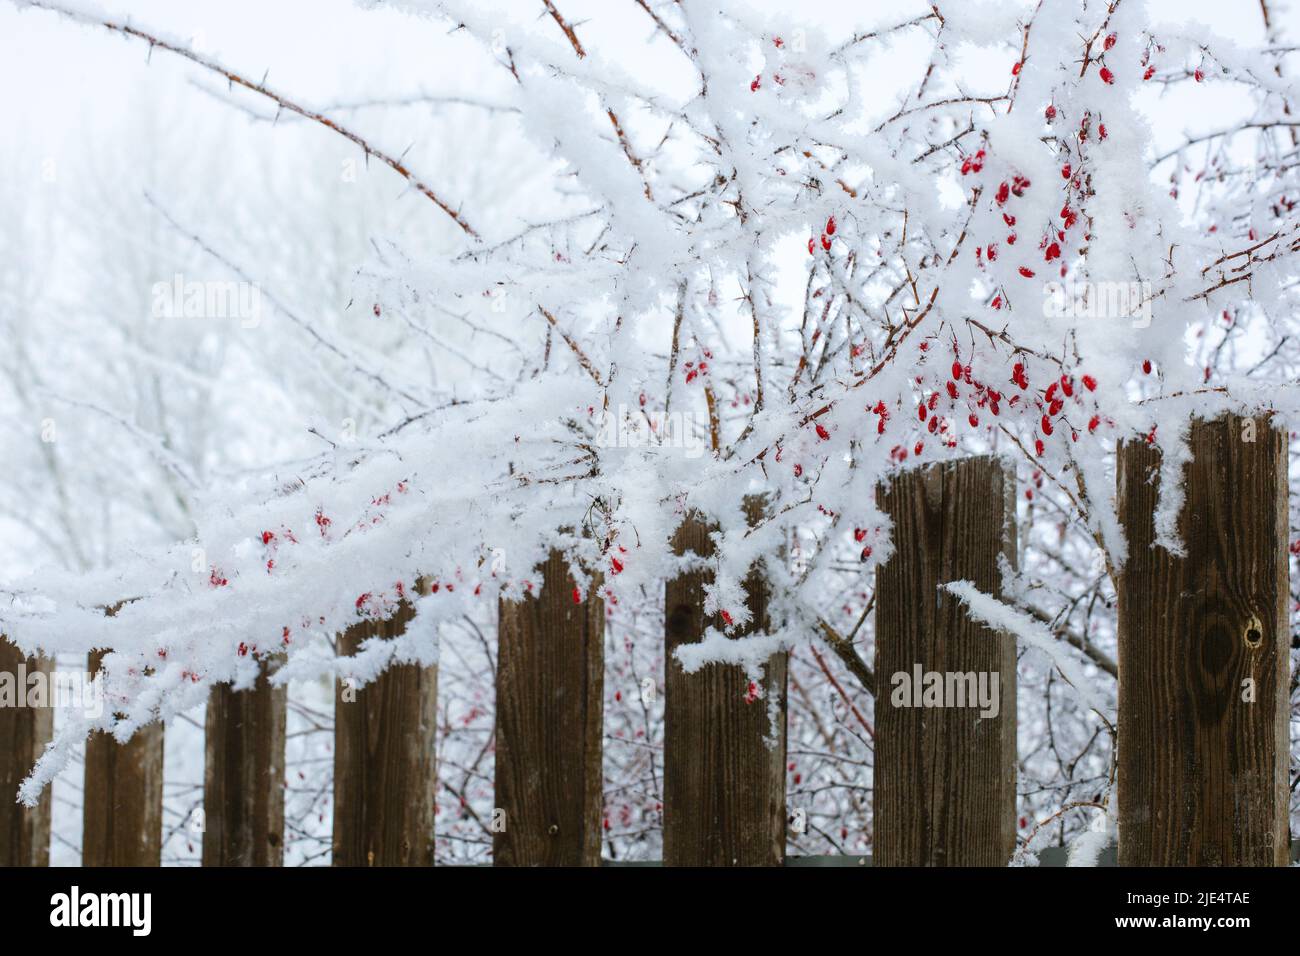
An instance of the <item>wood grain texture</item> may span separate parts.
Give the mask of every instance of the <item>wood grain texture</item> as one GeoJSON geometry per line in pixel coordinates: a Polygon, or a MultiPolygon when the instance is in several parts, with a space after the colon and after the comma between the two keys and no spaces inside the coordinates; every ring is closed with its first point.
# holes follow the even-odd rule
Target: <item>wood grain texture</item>
{"type": "Polygon", "coordinates": [[[594,579],[580,603],[573,602],[574,583],[563,555],[553,551],[543,566],[542,594],[516,602],[499,602],[495,775],[496,804],[505,814],[505,830],[494,833],[493,861],[496,866],[599,866],[601,848],[604,639],[604,602],[599,596],[601,581],[594,579]]]}
{"type": "MultiPolygon", "coordinates": [[[[160,866],[161,859],[164,745],[164,725],[156,722],[137,731],[127,743],[121,745],[108,733],[96,731],[87,739],[85,755],[85,782],[83,816],[83,866],[160,866]]],[[[89,654],[89,672],[97,674],[106,650],[89,654]]]]}
{"type": "Polygon", "coordinates": [[[1186,501],[1177,524],[1187,553],[1180,557],[1154,545],[1160,452],[1144,442],[1127,443],[1119,451],[1118,504],[1130,551],[1119,580],[1119,698],[1118,759],[1119,856],[1120,865],[1285,865],[1287,860],[1288,682],[1287,439],[1264,418],[1256,419],[1254,441],[1243,441],[1243,420],[1231,415],[1212,422],[1194,422],[1189,436],[1193,460],[1185,469],[1186,501]],[[1255,681],[1255,702],[1243,701],[1243,680],[1255,681]]]}
{"type": "MultiPolygon", "coordinates": [[[[742,666],[712,663],[691,674],[686,673],[674,655],[676,647],[700,641],[707,627],[723,628],[722,618],[704,614],[704,589],[713,572],[703,568],[665,582],[664,864],[668,866],[781,866],[785,856],[786,799],[785,795],[787,654],[773,655],[766,667],[761,697],[747,703],[750,680],[742,666]],[[768,702],[776,706],[775,728],[769,720],[768,702]]],[[[713,555],[712,527],[691,514],[677,530],[672,543],[675,554],[713,555]]],[[[760,568],[754,567],[745,581],[751,623],[737,636],[768,629],[769,588],[760,568]]],[[[752,522],[761,512],[761,500],[752,497],[745,502],[752,522]]]]}
{"type": "Polygon", "coordinates": [[[967,579],[984,593],[1001,596],[1000,554],[1015,566],[1014,476],[995,458],[981,456],[905,472],[878,490],[879,507],[892,518],[895,552],[876,572],[876,671],[873,865],[880,866],[1004,866],[1014,852],[1016,812],[1016,659],[1014,639],[971,620],[960,602],[940,586],[967,579]],[[980,718],[978,707],[905,707],[892,704],[893,674],[913,672],[918,663],[924,671],[998,673],[1000,699],[997,717],[980,718]]]}
{"type": "MultiPolygon", "coordinates": [[[[335,730],[333,866],[431,866],[434,859],[436,772],[436,668],[407,664],[391,666],[375,680],[359,689],[338,681],[335,700],[335,730]]],[[[351,655],[370,637],[397,637],[414,615],[413,606],[404,602],[393,617],[383,622],[365,621],[352,626],[339,639],[339,654],[351,655]]]]}
{"type": "Polygon", "coordinates": [[[285,739],[287,711],[287,687],[271,687],[264,661],[256,685],[248,690],[235,690],[228,684],[217,685],[210,693],[205,722],[204,829],[202,847],[202,866],[279,866],[283,864],[284,838],[285,739]]]}
{"type": "MultiPolygon", "coordinates": [[[[0,866],[48,866],[51,816],[51,788],[46,786],[37,805],[29,810],[16,802],[16,792],[53,734],[53,708],[0,706],[0,866]]],[[[26,676],[39,672],[51,673],[49,660],[25,657],[0,634],[0,673],[12,675],[14,694],[24,694],[26,676]]]]}

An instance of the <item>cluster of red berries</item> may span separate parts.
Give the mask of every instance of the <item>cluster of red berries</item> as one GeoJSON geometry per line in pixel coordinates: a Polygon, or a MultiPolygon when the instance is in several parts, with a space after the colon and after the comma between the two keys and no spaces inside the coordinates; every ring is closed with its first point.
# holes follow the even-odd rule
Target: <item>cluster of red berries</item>
{"type": "MultiPolygon", "coordinates": [[[[861,544],[865,541],[868,535],[867,529],[863,528],[855,528],[853,533],[855,542],[861,544]]],[[[868,560],[872,554],[872,547],[865,544],[860,553],[860,560],[864,562],[868,560]]],[[[878,532],[879,528],[874,530],[878,532]]]]}
{"type": "Polygon", "coordinates": [[[978,173],[982,171],[986,156],[986,151],[982,148],[973,153],[964,157],[961,167],[961,175],[965,176],[972,173],[978,173]]]}
{"type": "Polygon", "coordinates": [[[692,382],[698,377],[707,376],[709,372],[709,362],[712,358],[711,351],[706,349],[702,351],[702,356],[697,360],[687,361],[684,363],[685,375],[685,381],[688,383],[692,382]]]}
{"type": "MultiPolygon", "coordinates": [[[[837,229],[837,224],[834,216],[830,216],[827,220],[820,238],[820,245],[823,250],[829,252],[832,246],[832,238],[835,234],[837,229]]],[[[817,243],[815,239],[810,237],[808,241],[808,251],[810,255],[815,254],[817,243]]],[[[820,291],[816,294],[820,295],[820,291]]]]}

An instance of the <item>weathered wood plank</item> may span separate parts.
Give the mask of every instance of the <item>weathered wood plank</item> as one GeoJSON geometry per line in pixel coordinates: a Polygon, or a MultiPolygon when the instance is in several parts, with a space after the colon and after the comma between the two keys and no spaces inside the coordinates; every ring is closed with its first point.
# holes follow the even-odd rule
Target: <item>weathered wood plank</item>
{"type": "Polygon", "coordinates": [[[279,866],[283,864],[284,837],[285,738],[287,714],[287,687],[271,687],[264,662],[255,687],[236,691],[226,683],[212,689],[207,707],[205,733],[204,818],[202,866],[279,866]]]}
{"type": "Polygon", "coordinates": [[[940,586],[965,579],[989,595],[1001,595],[1000,555],[1015,563],[1014,478],[996,458],[979,457],[903,472],[879,490],[880,508],[893,519],[895,554],[877,569],[876,612],[876,675],[873,863],[877,866],[999,866],[1007,864],[1015,847],[1016,707],[1016,659],[1014,639],[972,621],[957,599],[940,586]],[[982,707],[969,705],[969,680],[962,687],[967,700],[941,698],[949,706],[921,707],[912,692],[919,668],[923,688],[926,672],[976,675],[976,687],[983,674],[990,702],[994,698],[992,675],[997,675],[996,716],[981,717],[982,707]]]}
{"type": "MultiPolygon", "coordinates": [[[[0,866],[47,866],[49,861],[51,810],[51,788],[46,787],[36,807],[28,809],[15,802],[18,788],[42,752],[53,731],[53,707],[12,706],[18,702],[18,697],[0,707],[0,866]]],[[[27,676],[39,672],[49,674],[52,669],[48,660],[26,657],[0,634],[0,674],[10,675],[14,695],[25,695],[27,676]]]]}
{"type": "MultiPolygon", "coordinates": [[[[333,862],[334,866],[428,866],[433,864],[435,823],[436,698],[437,668],[408,664],[389,667],[375,680],[360,689],[342,681],[337,683],[335,705],[335,752],[333,862]]],[[[397,637],[414,616],[413,606],[405,601],[393,617],[383,622],[360,622],[339,637],[339,654],[350,655],[370,636],[397,637]]]]}
{"type": "Polygon", "coordinates": [[[1185,469],[1185,504],[1177,524],[1187,553],[1180,557],[1154,545],[1160,452],[1143,441],[1126,443],[1119,452],[1118,503],[1130,550],[1119,581],[1119,709],[1118,748],[1119,856],[1121,865],[1286,865],[1288,849],[1288,584],[1287,437],[1267,420],[1226,416],[1212,422],[1194,422],[1189,436],[1193,460],[1185,469]]]}
{"type": "MultiPolygon", "coordinates": [[[[164,726],[159,721],[137,730],[128,743],[120,744],[108,733],[97,731],[87,739],[85,754],[83,825],[83,866],[159,866],[161,861],[164,743],[164,726]]],[[[89,657],[89,673],[96,674],[107,651],[93,651],[89,657]]]]}
{"type": "MultiPolygon", "coordinates": [[[[762,688],[752,687],[743,666],[712,664],[688,675],[673,654],[677,646],[698,642],[708,626],[723,628],[722,618],[704,614],[704,588],[711,580],[711,572],[703,568],[665,582],[665,613],[664,864],[671,866],[781,866],[785,852],[786,802],[785,793],[787,656],[783,651],[768,660],[762,688]]],[[[712,527],[692,514],[683,521],[672,541],[675,554],[713,555],[712,527]]],[[[738,636],[768,629],[769,586],[757,565],[745,580],[751,622],[738,636]]],[[[752,522],[761,514],[762,499],[752,498],[745,502],[752,522]]]]}
{"type": "Polygon", "coordinates": [[[499,655],[497,676],[495,786],[497,808],[504,812],[504,827],[493,834],[493,861],[497,866],[599,866],[601,846],[604,605],[598,577],[576,603],[574,599],[575,584],[562,554],[553,551],[543,566],[541,594],[499,604],[499,655]]]}

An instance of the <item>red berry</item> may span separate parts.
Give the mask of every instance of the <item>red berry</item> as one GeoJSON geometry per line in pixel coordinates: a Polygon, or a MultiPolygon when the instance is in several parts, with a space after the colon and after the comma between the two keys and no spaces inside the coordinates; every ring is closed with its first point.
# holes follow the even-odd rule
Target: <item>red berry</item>
{"type": "Polygon", "coordinates": [[[1104,39],[1104,49],[1107,51],[1111,50],[1115,45],[1117,41],[1117,36],[1115,33],[1111,33],[1104,39]]]}
{"type": "Polygon", "coordinates": [[[819,422],[816,426],[816,433],[821,440],[829,440],[830,435],[826,428],[819,422]]]}
{"type": "Polygon", "coordinates": [[[1083,375],[1082,380],[1085,387],[1090,391],[1094,391],[1097,386],[1097,381],[1092,375],[1083,375]]]}
{"type": "Polygon", "coordinates": [[[1026,278],[1033,278],[1035,274],[1033,270],[1029,269],[1028,267],[1022,266],[1019,270],[1020,275],[1026,278]]]}
{"type": "Polygon", "coordinates": [[[1151,360],[1147,359],[1143,361],[1142,367],[1145,374],[1150,374],[1152,371],[1152,364],[1151,360]]]}
{"type": "Polygon", "coordinates": [[[1114,74],[1106,67],[1102,67],[1099,75],[1103,82],[1107,84],[1113,84],[1114,80],[1114,74]]]}
{"type": "Polygon", "coordinates": [[[1053,432],[1053,428],[1051,420],[1047,415],[1043,415],[1040,422],[1042,430],[1045,434],[1050,436],[1053,432]]]}
{"type": "Polygon", "coordinates": [[[828,218],[824,232],[828,235],[834,235],[836,231],[836,222],[834,216],[828,218]]]}

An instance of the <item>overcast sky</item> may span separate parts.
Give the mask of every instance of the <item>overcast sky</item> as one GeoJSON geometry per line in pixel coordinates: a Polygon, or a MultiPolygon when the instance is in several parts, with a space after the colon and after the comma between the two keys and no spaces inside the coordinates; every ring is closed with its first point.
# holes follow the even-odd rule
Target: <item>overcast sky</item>
{"type": "MultiPolygon", "coordinates": [[[[425,92],[483,94],[502,78],[469,43],[447,39],[443,25],[385,9],[366,9],[347,0],[105,0],[102,8],[139,26],[184,39],[256,78],[269,69],[272,86],[314,104],[425,92]]],[[[0,122],[35,154],[56,155],[68,148],[85,148],[88,138],[112,137],[130,111],[138,110],[167,85],[198,109],[205,94],[189,87],[188,80],[209,82],[196,70],[159,53],[150,67],[145,45],[62,20],[44,11],[18,11],[9,0],[0,0],[0,79],[8,94],[0,99],[0,122]]],[[[590,47],[614,54],[625,67],[654,72],[656,60],[647,18],[631,0],[569,0],[562,7],[575,23],[591,17],[582,30],[590,47]]],[[[1202,22],[1225,36],[1243,43],[1259,43],[1264,25],[1254,0],[1147,0],[1152,22],[1202,22]]],[[[899,19],[920,5],[889,0],[849,3],[838,0],[809,0],[798,5],[799,16],[839,30],[899,19]]],[[[504,30],[527,28],[553,35],[555,29],[536,0],[504,0],[484,6],[500,10],[504,30]]],[[[1202,100],[1196,111],[1171,103],[1170,118],[1192,127],[1215,119],[1202,100]]],[[[1293,43],[1300,34],[1300,14],[1275,0],[1275,14],[1293,43]]],[[[790,6],[776,0],[753,0],[756,9],[778,12],[790,6]]],[[[900,45],[891,55],[906,58],[907,49],[900,45]]]]}

